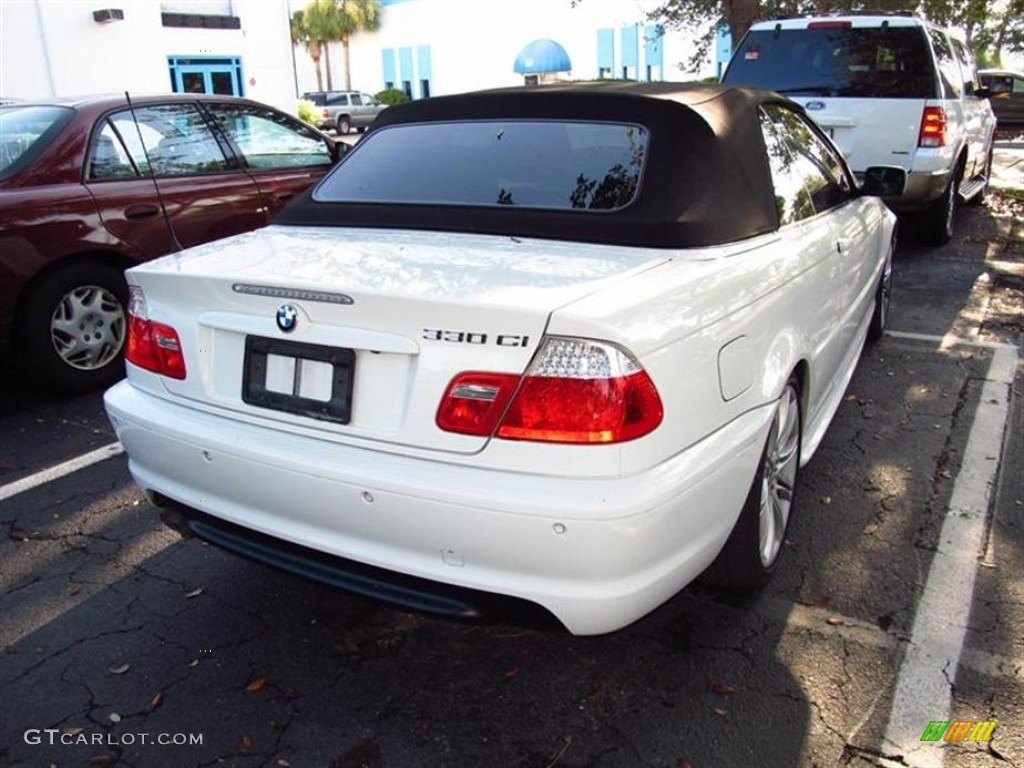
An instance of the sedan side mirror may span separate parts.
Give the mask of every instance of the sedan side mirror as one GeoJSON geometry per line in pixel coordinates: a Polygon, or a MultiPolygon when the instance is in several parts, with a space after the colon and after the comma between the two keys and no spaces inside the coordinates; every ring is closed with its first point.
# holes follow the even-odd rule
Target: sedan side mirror
{"type": "Polygon", "coordinates": [[[345,142],[329,136],[326,138],[328,142],[333,163],[338,163],[351,148],[351,146],[345,142]]]}
{"type": "Polygon", "coordinates": [[[904,168],[896,166],[873,166],[866,169],[858,191],[863,195],[882,197],[896,197],[903,194],[908,180],[908,174],[904,168]]]}

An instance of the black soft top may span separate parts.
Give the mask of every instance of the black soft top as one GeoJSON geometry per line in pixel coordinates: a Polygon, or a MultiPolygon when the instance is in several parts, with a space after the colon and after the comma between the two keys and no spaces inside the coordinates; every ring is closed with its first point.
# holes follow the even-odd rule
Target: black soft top
{"type": "MultiPolygon", "coordinates": [[[[714,85],[667,83],[608,83],[554,85],[496,90],[432,98],[389,107],[376,119],[371,134],[399,124],[506,119],[592,121],[640,124],[650,133],[649,149],[638,195],[630,205],[614,211],[366,202],[327,202],[315,200],[316,187],[297,199],[278,216],[276,223],[284,225],[344,226],[467,232],[663,248],[710,246],[751,237],[778,229],[776,205],[757,108],[762,104],[780,103],[800,112],[800,107],[770,91],[714,85]]],[[[345,159],[330,174],[345,174],[345,159]]]]}

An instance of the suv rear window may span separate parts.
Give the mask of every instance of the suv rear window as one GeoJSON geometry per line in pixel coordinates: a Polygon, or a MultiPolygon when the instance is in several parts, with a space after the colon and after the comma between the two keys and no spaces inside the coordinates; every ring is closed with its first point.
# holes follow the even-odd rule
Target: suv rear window
{"type": "Polygon", "coordinates": [[[640,126],[620,123],[498,120],[492,121],[398,124],[370,133],[316,189],[312,199],[319,202],[352,202],[494,206],[595,210],[613,210],[627,206],[636,196],[647,152],[648,131],[640,126]]]}
{"type": "Polygon", "coordinates": [[[823,28],[752,30],[743,40],[723,78],[723,82],[763,87],[788,95],[883,98],[936,98],[937,83],[924,30],[920,27],[830,27],[823,28]]]}

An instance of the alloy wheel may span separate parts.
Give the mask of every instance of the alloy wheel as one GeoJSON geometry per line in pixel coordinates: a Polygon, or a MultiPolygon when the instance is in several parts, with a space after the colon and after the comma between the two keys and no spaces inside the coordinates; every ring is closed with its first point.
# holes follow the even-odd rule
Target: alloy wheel
{"type": "Polygon", "coordinates": [[[794,385],[788,383],[780,398],[769,436],[761,482],[761,493],[759,515],[759,553],[762,566],[768,568],[774,563],[781,549],[790,513],[799,462],[800,422],[798,396],[794,385]]]}

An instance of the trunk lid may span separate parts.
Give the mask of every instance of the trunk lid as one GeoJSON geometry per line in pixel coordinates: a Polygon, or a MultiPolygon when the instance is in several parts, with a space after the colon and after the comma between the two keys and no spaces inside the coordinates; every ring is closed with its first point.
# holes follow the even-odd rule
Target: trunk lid
{"type": "Polygon", "coordinates": [[[174,327],[180,336],[188,374],[184,380],[159,379],[165,391],[208,408],[229,410],[244,418],[275,421],[280,429],[318,433],[330,439],[390,443],[399,446],[468,453],[480,450],[488,439],[443,432],[434,424],[437,408],[452,376],[463,371],[522,373],[532,358],[553,310],[667,261],[668,255],[645,249],[599,246],[479,235],[273,226],[152,261],[129,272],[129,281],[144,289],[149,318],[174,327]],[[295,320],[293,330],[283,331],[276,320],[279,311],[295,320]]]}

